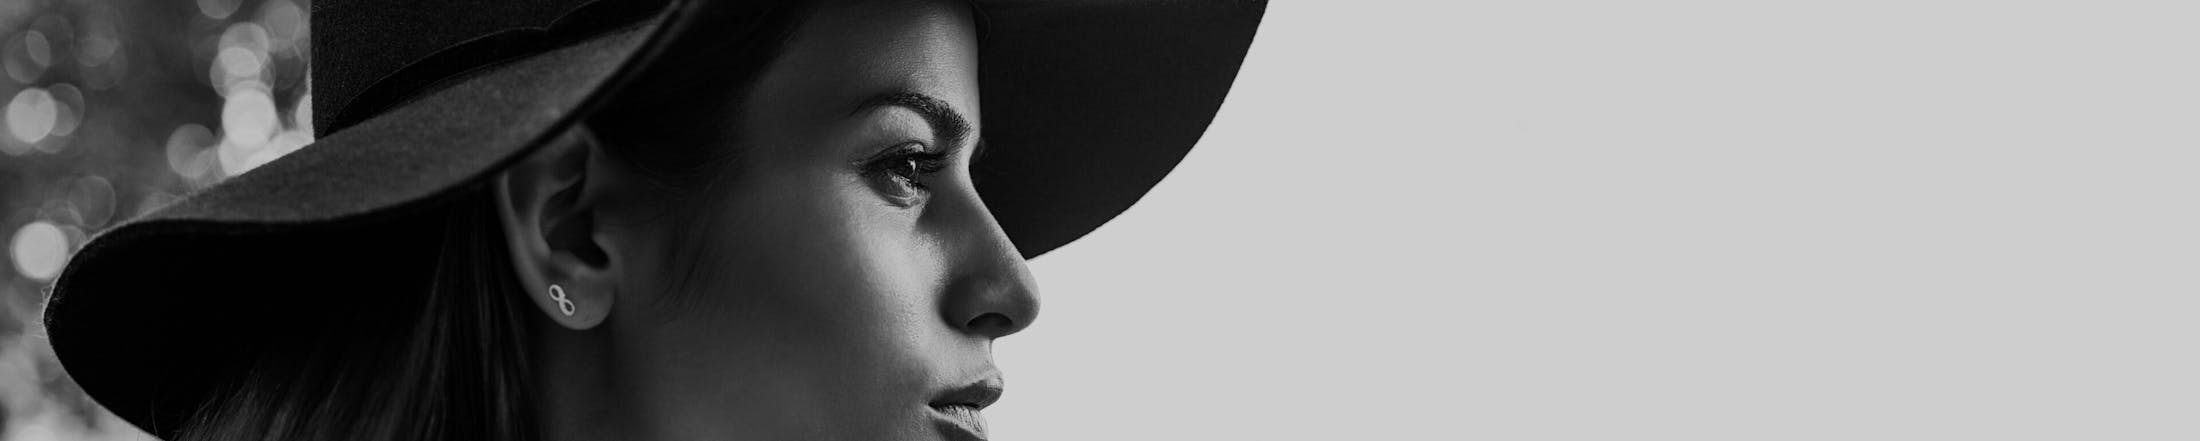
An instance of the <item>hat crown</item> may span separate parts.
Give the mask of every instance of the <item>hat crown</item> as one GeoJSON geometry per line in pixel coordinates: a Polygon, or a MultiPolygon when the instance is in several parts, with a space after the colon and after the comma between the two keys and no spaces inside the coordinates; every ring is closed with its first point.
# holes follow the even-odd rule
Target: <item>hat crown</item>
{"type": "Polygon", "coordinates": [[[540,52],[581,34],[588,34],[636,19],[669,3],[665,0],[338,0],[312,2],[310,17],[312,50],[311,68],[314,126],[317,136],[325,136],[368,118],[444,79],[517,56],[540,52]]]}

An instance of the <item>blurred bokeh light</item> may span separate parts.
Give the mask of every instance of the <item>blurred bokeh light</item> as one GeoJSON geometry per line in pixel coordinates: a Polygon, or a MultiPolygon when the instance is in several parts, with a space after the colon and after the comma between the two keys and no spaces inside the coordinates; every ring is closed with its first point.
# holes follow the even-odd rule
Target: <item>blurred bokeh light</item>
{"type": "Polygon", "coordinates": [[[26,277],[42,281],[52,279],[60,270],[65,262],[68,247],[66,235],[56,226],[44,221],[35,221],[24,225],[15,234],[11,242],[10,255],[14,259],[16,270],[26,277]]]}
{"type": "Polygon", "coordinates": [[[151,439],[93,404],[60,369],[39,327],[43,297],[70,257],[90,236],[311,143],[307,3],[303,0],[203,0],[146,2],[111,0],[0,0],[0,133],[0,238],[7,240],[0,267],[0,418],[0,440],[99,439],[151,439]]]}

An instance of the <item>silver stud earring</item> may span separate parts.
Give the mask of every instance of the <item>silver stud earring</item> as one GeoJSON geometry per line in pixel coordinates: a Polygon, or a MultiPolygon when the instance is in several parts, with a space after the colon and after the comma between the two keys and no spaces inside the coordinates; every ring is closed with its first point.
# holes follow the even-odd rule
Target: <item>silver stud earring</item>
{"type": "Polygon", "coordinates": [[[567,297],[561,286],[552,283],[549,288],[549,297],[558,304],[560,311],[567,316],[572,316],[575,311],[574,303],[567,297]]]}

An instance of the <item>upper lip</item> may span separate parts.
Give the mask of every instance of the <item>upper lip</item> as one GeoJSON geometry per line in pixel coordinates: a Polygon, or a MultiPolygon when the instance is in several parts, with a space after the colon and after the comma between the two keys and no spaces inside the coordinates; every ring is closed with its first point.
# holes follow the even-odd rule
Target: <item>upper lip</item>
{"type": "Polygon", "coordinates": [[[981,410],[999,400],[1003,392],[1003,382],[998,374],[991,374],[979,380],[943,391],[929,403],[931,407],[968,406],[981,410]]]}

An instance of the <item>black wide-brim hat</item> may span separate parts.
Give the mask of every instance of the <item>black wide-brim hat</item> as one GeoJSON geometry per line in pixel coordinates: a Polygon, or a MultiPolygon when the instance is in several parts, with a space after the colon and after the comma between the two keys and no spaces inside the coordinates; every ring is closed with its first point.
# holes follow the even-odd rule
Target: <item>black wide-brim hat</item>
{"type": "MultiPolygon", "coordinates": [[[[646,68],[679,63],[663,49],[707,27],[743,26],[770,5],[759,1],[542,0],[314,1],[312,13],[314,122],[321,139],[309,146],[118,226],[92,239],[72,259],[54,287],[44,314],[49,337],[63,368],[94,400],[129,422],[158,436],[169,437],[209,394],[225,363],[227,343],[280,332],[301,308],[342,308],[347,299],[318,297],[312,283],[349,284],[381,270],[432,264],[432,255],[409,261],[370,261],[388,256],[346,251],[406,235],[424,217],[570,126],[646,68]]],[[[1127,209],[1173,168],[1200,137],[1218,110],[1250,45],[1266,2],[1237,0],[975,0],[981,26],[979,81],[988,154],[972,165],[982,199],[1025,258],[1037,256],[1082,236],[1127,209]]]]}

